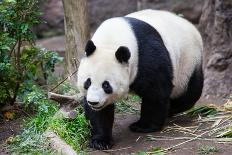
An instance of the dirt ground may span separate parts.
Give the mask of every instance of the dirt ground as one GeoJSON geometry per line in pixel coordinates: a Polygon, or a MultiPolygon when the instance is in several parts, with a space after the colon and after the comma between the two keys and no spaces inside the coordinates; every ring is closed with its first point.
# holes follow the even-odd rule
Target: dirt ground
{"type": "MultiPolygon", "coordinates": [[[[123,114],[117,114],[115,118],[114,130],[113,131],[114,145],[112,149],[108,151],[94,151],[89,154],[94,155],[102,155],[107,154],[120,155],[124,155],[136,153],[142,151],[149,152],[155,147],[159,147],[163,149],[171,147],[182,142],[187,140],[159,140],[151,141],[147,140],[147,135],[159,136],[174,137],[184,137],[193,136],[186,133],[182,133],[173,131],[167,132],[157,132],[146,134],[134,133],[129,130],[128,126],[139,118],[139,115],[123,114]]],[[[226,155],[232,155],[232,143],[228,144],[229,143],[219,143],[215,141],[195,140],[194,141],[188,142],[174,149],[167,152],[168,155],[193,155],[198,154],[199,147],[204,146],[211,146],[217,149],[219,152],[212,152],[209,154],[226,155]]],[[[166,127],[176,124],[183,127],[190,127],[196,125],[196,121],[193,121],[197,118],[189,117],[184,115],[168,119],[166,123],[166,127]]],[[[213,103],[217,102],[217,105],[222,105],[225,101],[213,99],[214,100],[209,100],[201,99],[196,105],[203,105],[206,103],[213,103]]],[[[202,129],[206,129],[213,124],[203,124],[202,129]]]]}
{"type": "MultiPolygon", "coordinates": [[[[119,113],[121,114],[116,114],[115,119],[114,130],[113,128],[114,145],[112,149],[108,151],[96,151],[94,150],[89,153],[92,155],[98,155],[111,154],[116,155],[121,154],[123,155],[135,153],[141,151],[151,151],[152,148],[157,147],[164,149],[175,145],[186,140],[159,140],[151,141],[147,140],[147,135],[159,136],[176,137],[186,137],[191,135],[178,132],[171,131],[162,133],[163,132],[156,132],[148,134],[141,134],[132,132],[128,129],[128,125],[136,121],[139,117],[138,115],[130,114],[125,114],[119,113]]],[[[220,144],[216,142],[212,141],[198,140],[194,140],[178,147],[177,146],[174,150],[168,151],[167,155],[168,154],[173,155],[193,155],[197,154],[199,147],[204,145],[211,146],[217,148],[218,152],[210,154],[231,155],[232,153],[232,144],[220,144]]],[[[16,119],[11,121],[0,121],[0,155],[4,155],[8,153],[3,146],[7,138],[20,132],[21,127],[22,119],[16,119]]],[[[174,123],[180,126],[185,127],[194,126],[195,122],[193,117],[183,116],[178,117],[170,118],[167,122],[166,126],[173,126],[174,123]]],[[[207,124],[203,127],[206,128],[207,124]]]]}
{"type": "MultiPolygon", "coordinates": [[[[106,154],[125,155],[135,153],[141,151],[146,151],[150,152],[153,147],[168,148],[174,145],[187,140],[165,140],[149,141],[146,139],[147,135],[160,136],[183,137],[190,136],[187,134],[183,134],[175,132],[164,133],[158,132],[147,134],[143,134],[133,133],[128,129],[128,125],[133,122],[138,118],[138,116],[132,115],[117,115],[116,118],[114,129],[114,135],[115,144],[113,148],[109,151],[94,151],[90,153],[93,155],[102,155],[106,154]]],[[[209,146],[213,146],[219,150],[217,153],[212,153],[214,154],[227,155],[231,155],[232,153],[232,144],[219,144],[215,142],[211,141],[207,141],[195,140],[196,141],[189,142],[176,148],[173,150],[168,152],[167,154],[174,155],[193,155],[197,154],[198,148],[201,146],[205,145],[209,146]]],[[[181,126],[191,126],[194,124],[191,117],[181,116],[181,117],[173,118],[167,121],[169,126],[170,125],[174,124],[173,123],[177,124],[181,126]]]]}
{"type": "Polygon", "coordinates": [[[6,149],[4,148],[4,144],[5,145],[8,138],[15,135],[19,134],[22,127],[22,125],[21,125],[23,121],[23,119],[22,118],[18,118],[13,120],[8,121],[1,119],[0,120],[0,155],[7,155],[8,153],[6,149]]]}

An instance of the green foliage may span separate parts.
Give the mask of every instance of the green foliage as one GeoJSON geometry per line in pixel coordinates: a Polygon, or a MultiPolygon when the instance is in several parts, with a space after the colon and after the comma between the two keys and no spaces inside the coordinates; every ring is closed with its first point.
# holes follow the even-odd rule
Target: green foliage
{"type": "Polygon", "coordinates": [[[3,106],[8,103],[13,104],[17,98],[18,94],[22,94],[24,91],[22,88],[30,87],[33,80],[38,80],[42,77],[46,81],[48,74],[52,72],[54,68],[55,63],[61,60],[57,53],[36,47],[35,48],[34,42],[35,36],[32,30],[32,27],[41,22],[39,18],[41,14],[38,10],[38,0],[2,0],[0,3],[0,106],[3,106]]]}
{"type": "Polygon", "coordinates": [[[25,128],[21,134],[15,137],[14,137],[12,142],[8,147],[8,148],[12,154],[52,154],[53,151],[50,149],[49,144],[45,137],[43,135],[44,132],[48,127],[53,116],[58,109],[57,104],[55,104],[51,101],[47,99],[44,91],[37,86],[33,84],[31,92],[29,92],[25,94],[24,101],[27,105],[30,110],[36,110],[36,114],[33,116],[27,119],[25,122],[24,128],[25,128]]]}
{"type": "Polygon", "coordinates": [[[10,150],[11,154],[22,154],[26,155],[27,154],[35,155],[46,154],[44,155],[57,154],[52,150],[50,149],[49,144],[46,138],[44,137],[42,132],[38,132],[35,128],[28,128],[23,131],[22,134],[17,136],[13,138],[12,144],[9,145],[8,149],[10,150]]]}
{"type": "Polygon", "coordinates": [[[49,127],[61,137],[75,150],[78,152],[79,152],[84,149],[87,145],[88,140],[87,140],[90,135],[89,124],[85,118],[84,114],[82,110],[83,109],[78,109],[77,112],[77,117],[74,119],[70,119],[54,118],[52,119],[50,124],[49,127]]]}
{"type": "Polygon", "coordinates": [[[219,137],[221,137],[232,138],[232,125],[228,127],[224,132],[219,135],[219,137]]]}
{"type": "Polygon", "coordinates": [[[199,147],[198,150],[198,154],[211,154],[212,152],[212,154],[219,151],[216,147],[213,146],[203,145],[199,147]]]}
{"type": "Polygon", "coordinates": [[[139,113],[140,110],[136,108],[134,104],[136,104],[136,102],[139,103],[141,102],[141,98],[140,100],[139,96],[133,95],[129,95],[127,99],[122,99],[118,101],[117,100],[116,107],[116,111],[118,112],[122,112],[130,114],[134,114],[139,113]]]}
{"type": "MultiPolygon", "coordinates": [[[[78,93],[79,93],[79,92],[76,86],[72,84],[67,81],[65,81],[57,87],[54,91],[58,94],[66,94],[68,93],[70,95],[74,95],[78,93]]],[[[59,81],[63,81],[63,78],[55,76],[49,76],[48,79],[48,84],[50,87],[50,89],[54,88],[56,86],[61,82],[59,81]]]]}
{"type": "Polygon", "coordinates": [[[215,107],[211,106],[207,106],[203,105],[205,106],[196,106],[191,109],[187,111],[186,112],[187,115],[194,116],[198,115],[207,116],[214,115],[218,113],[218,111],[215,107]]]}
{"type": "Polygon", "coordinates": [[[164,150],[159,147],[153,147],[151,151],[147,152],[141,151],[133,154],[136,155],[165,155],[166,154],[164,150]]]}
{"type": "Polygon", "coordinates": [[[45,91],[39,87],[35,85],[33,85],[30,92],[27,92],[24,96],[23,100],[25,103],[26,107],[33,111],[37,113],[26,120],[22,134],[14,137],[13,141],[8,147],[11,153],[22,154],[56,154],[51,149],[46,139],[43,134],[47,129],[51,129],[55,132],[61,137],[78,152],[82,152],[80,151],[87,146],[88,138],[90,134],[89,125],[88,121],[86,120],[82,109],[81,108],[77,109],[77,117],[71,120],[65,119],[58,117],[54,117],[54,114],[58,111],[58,107],[56,103],[54,104],[52,100],[47,99],[45,91]]]}
{"type": "Polygon", "coordinates": [[[35,37],[34,34],[31,30],[32,27],[37,24],[41,23],[41,21],[38,17],[42,14],[38,11],[38,0],[2,0],[0,3],[0,29],[5,33],[9,35],[9,37],[15,39],[15,41],[19,41],[20,38],[23,41],[28,41],[32,42],[35,37]]]}
{"type": "MultiPolygon", "coordinates": [[[[88,121],[86,121],[82,110],[78,110],[77,118],[73,120],[65,120],[53,117],[58,110],[57,104],[55,104],[51,101],[47,99],[47,93],[38,86],[38,83],[47,84],[51,74],[54,70],[54,64],[62,60],[57,53],[44,49],[35,46],[34,42],[35,36],[32,30],[32,27],[42,22],[39,18],[41,14],[38,9],[38,0],[0,0],[0,106],[4,106],[6,104],[13,104],[16,99],[25,103],[25,108],[30,110],[34,115],[27,119],[21,135],[14,137],[12,143],[8,146],[12,154],[53,154],[46,139],[43,135],[44,131],[51,128],[76,150],[79,151],[86,145],[86,139],[89,135],[88,121]]],[[[61,90],[64,93],[68,92],[72,85],[63,84],[61,90]]]]}

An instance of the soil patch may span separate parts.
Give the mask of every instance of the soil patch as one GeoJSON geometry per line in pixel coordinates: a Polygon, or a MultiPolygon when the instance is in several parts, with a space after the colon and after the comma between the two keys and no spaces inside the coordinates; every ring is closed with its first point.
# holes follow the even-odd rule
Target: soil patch
{"type": "Polygon", "coordinates": [[[6,151],[6,150],[4,146],[5,145],[8,138],[12,136],[14,136],[20,133],[22,126],[23,118],[21,118],[23,117],[12,120],[8,120],[10,121],[0,119],[0,155],[10,154],[6,151]]]}

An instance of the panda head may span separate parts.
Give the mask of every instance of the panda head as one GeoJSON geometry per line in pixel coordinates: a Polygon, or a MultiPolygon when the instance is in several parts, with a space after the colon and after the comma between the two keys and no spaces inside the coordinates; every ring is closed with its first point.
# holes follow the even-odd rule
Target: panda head
{"type": "Polygon", "coordinates": [[[82,96],[85,96],[89,106],[94,110],[100,110],[108,105],[113,103],[117,99],[122,97],[129,92],[129,60],[131,55],[129,49],[124,46],[120,46],[114,49],[105,47],[97,46],[94,45],[93,41],[88,41],[85,49],[86,55],[81,61],[78,71],[78,87],[82,96]]]}

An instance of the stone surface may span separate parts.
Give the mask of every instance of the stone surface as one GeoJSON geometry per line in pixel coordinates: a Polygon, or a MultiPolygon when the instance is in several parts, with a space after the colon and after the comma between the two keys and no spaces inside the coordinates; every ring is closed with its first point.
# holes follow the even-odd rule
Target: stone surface
{"type": "MultiPolygon", "coordinates": [[[[195,24],[198,24],[201,14],[204,1],[200,0],[111,0],[113,1],[107,0],[88,0],[89,23],[91,28],[91,32],[94,32],[96,28],[100,25],[100,23],[109,18],[118,16],[122,16],[137,10],[146,9],[156,9],[167,10],[172,11],[178,14],[183,14],[185,18],[186,18],[195,24]]],[[[39,37],[49,37],[57,35],[64,34],[64,15],[62,3],[62,0],[50,0],[45,3],[41,0],[40,5],[41,10],[44,14],[43,13],[42,19],[46,21],[46,23],[40,25],[35,29],[39,37]]]]}
{"type": "Polygon", "coordinates": [[[65,37],[63,36],[55,36],[57,37],[53,37],[44,39],[37,40],[36,43],[37,45],[47,49],[50,50],[59,52],[61,55],[62,56],[64,57],[65,45],[65,37]]]}
{"type": "Polygon", "coordinates": [[[101,22],[107,19],[112,17],[123,16],[132,12],[135,12],[137,9],[137,0],[88,0],[89,4],[89,15],[90,27],[94,30],[99,26],[101,22]]]}
{"type": "Polygon", "coordinates": [[[168,10],[174,12],[177,14],[181,14],[182,15],[187,19],[194,23],[194,24],[198,24],[202,12],[202,8],[204,3],[204,1],[200,0],[138,0],[138,8],[139,10],[146,9],[151,9],[168,10]]]}
{"type": "Polygon", "coordinates": [[[47,23],[45,23],[41,24],[35,28],[36,34],[37,32],[38,37],[48,37],[64,34],[64,14],[62,2],[61,0],[49,0],[45,2],[43,1],[45,0],[40,0],[39,5],[40,3],[40,9],[43,14],[41,18],[47,23]]]}
{"type": "Polygon", "coordinates": [[[60,154],[65,155],[77,155],[77,153],[73,150],[71,146],[69,145],[54,132],[51,130],[47,130],[44,134],[48,139],[50,143],[51,148],[55,150],[60,154]]]}
{"type": "Polygon", "coordinates": [[[199,27],[204,40],[205,49],[204,50],[204,69],[205,73],[204,92],[203,96],[210,98],[211,96],[222,97],[228,97],[232,92],[232,26],[231,28],[232,22],[232,0],[226,0],[223,1],[219,0],[207,0],[204,7],[199,27]]]}

